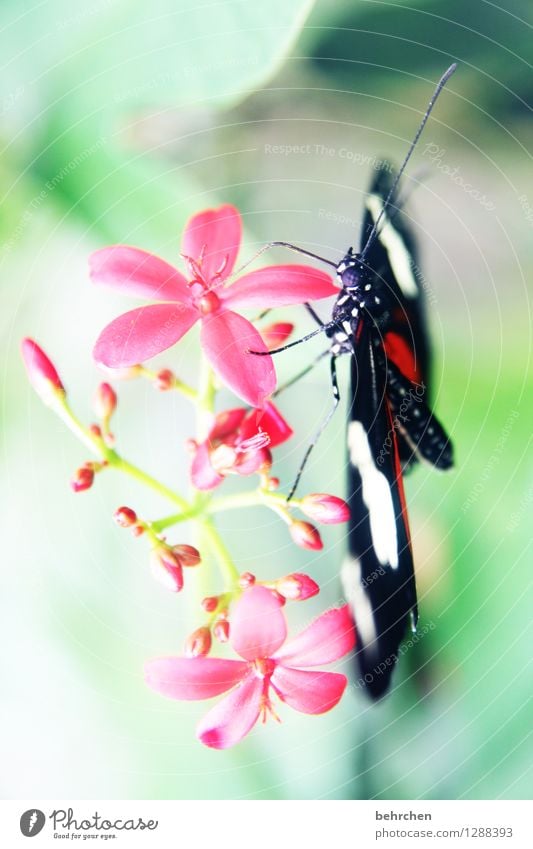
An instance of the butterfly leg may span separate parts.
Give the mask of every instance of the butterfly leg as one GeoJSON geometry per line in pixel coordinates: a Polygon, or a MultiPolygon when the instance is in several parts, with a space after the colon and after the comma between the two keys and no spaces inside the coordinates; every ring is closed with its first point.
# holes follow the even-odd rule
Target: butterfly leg
{"type": "Polygon", "coordinates": [[[315,330],[304,336],[279,348],[266,351],[258,351],[248,350],[248,353],[260,356],[268,356],[282,352],[307,341],[317,335],[328,330],[332,327],[336,326],[336,322],[331,322],[327,324],[323,324],[315,330]]]}
{"type": "Polygon", "coordinates": [[[333,403],[330,409],[320,425],[306,451],[297,473],[295,480],[287,497],[287,501],[291,500],[296,490],[301,477],[310,455],[317,442],[333,416],[339,404],[340,400],[336,368],[336,357],[332,356],[330,362],[330,368],[331,384],[333,396],[333,403]]]}
{"type": "MultiPolygon", "coordinates": [[[[309,303],[305,302],[303,304],[309,314],[313,319],[321,328],[325,328],[325,324],[320,317],[309,303]]],[[[261,320],[265,318],[272,310],[272,307],[264,310],[257,316],[252,320],[253,322],[261,320]]]]}

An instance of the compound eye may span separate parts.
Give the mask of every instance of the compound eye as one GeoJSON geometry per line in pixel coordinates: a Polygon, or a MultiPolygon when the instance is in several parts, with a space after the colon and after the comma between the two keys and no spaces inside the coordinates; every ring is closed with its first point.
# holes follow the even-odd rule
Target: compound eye
{"type": "Polygon", "coordinates": [[[349,289],[353,289],[358,287],[360,283],[361,276],[359,271],[356,266],[349,266],[341,275],[341,279],[343,287],[349,289]]]}

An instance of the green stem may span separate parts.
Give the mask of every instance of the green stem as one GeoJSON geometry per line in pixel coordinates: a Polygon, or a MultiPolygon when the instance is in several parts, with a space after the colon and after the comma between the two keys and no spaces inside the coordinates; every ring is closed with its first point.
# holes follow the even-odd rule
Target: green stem
{"type": "Polygon", "coordinates": [[[71,431],[94,453],[99,456],[112,467],[138,480],[180,507],[182,511],[191,511],[191,506],[187,501],[169,488],[119,455],[115,450],[108,447],[101,437],[94,434],[79,421],[64,399],[56,409],[58,414],[71,431]]]}
{"type": "Polygon", "coordinates": [[[110,466],[134,478],[149,487],[177,505],[185,512],[190,512],[191,508],[189,502],[165,485],[150,475],[124,459],[114,451],[110,451],[106,458],[110,466]]]}
{"type": "Polygon", "coordinates": [[[204,493],[197,493],[196,497],[193,501],[188,510],[175,513],[152,522],[151,526],[158,532],[181,522],[196,518],[205,511],[210,500],[211,496],[204,493]]]}
{"type": "Polygon", "coordinates": [[[239,572],[234,564],[230,555],[213,523],[208,519],[201,520],[201,526],[207,541],[219,564],[220,568],[222,574],[228,590],[234,591],[239,576],[239,572]]]}
{"type": "Polygon", "coordinates": [[[106,459],[103,455],[106,447],[102,439],[94,434],[79,421],[68,405],[65,398],[61,398],[60,403],[55,407],[55,411],[66,425],[77,437],[84,444],[96,455],[106,459]]]}
{"type": "MultiPolygon", "coordinates": [[[[198,398],[198,393],[193,388],[176,377],[169,388],[179,392],[190,401],[196,402],[198,398]]],[[[144,366],[140,366],[139,370],[139,374],[154,382],[157,380],[157,372],[149,369],[144,366]]]]}
{"type": "Polygon", "coordinates": [[[211,425],[211,419],[214,412],[215,404],[215,395],[214,378],[212,370],[209,364],[204,358],[201,365],[201,372],[197,397],[197,440],[200,442],[206,438],[211,425]]]}
{"type": "MultiPolygon", "coordinates": [[[[285,496],[260,490],[256,490],[251,492],[242,493],[213,500],[206,508],[206,512],[210,514],[252,506],[265,506],[277,513],[284,521],[289,522],[291,521],[290,511],[285,496]]],[[[298,507],[300,502],[295,499],[290,502],[290,507],[298,507]]]]}

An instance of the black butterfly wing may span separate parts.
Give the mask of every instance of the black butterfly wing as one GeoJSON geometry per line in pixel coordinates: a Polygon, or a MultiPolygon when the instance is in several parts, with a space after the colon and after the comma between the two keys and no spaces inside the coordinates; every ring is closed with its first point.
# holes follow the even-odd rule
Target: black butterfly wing
{"type": "Polygon", "coordinates": [[[355,339],[355,354],[352,361],[352,402],[348,426],[349,476],[348,487],[351,515],[347,556],[342,568],[342,578],[345,595],[351,608],[357,633],[356,655],[359,669],[358,683],[373,698],[377,699],[388,689],[401,642],[409,625],[415,628],[417,617],[416,592],[409,529],[403,489],[401,463],[390,405],[387,398],[386,373],[376,356],[381,340],[364,316],[359,324],[355,339]]]}
{"type": "MultiPolygon", "coordinates": [[[[429,344],[424,307],[424,291],[425,281],[420,268],[415,238],[401,209],[401,203],[393,196],[380,222],[377,235],[368,250],[365,260],[390,294],[393,307],[385,318],[386,332],[399,337],[399,341],[392,337],[389,343],[385,339],[385,348],[390,347],[392,357],[405,374],[414,380],[427,381],[429,372],[429,344]]],[[[396,176],[395,170],[389,162],[383,162],[370,186],[365,203],[365,212],[361,237],[361,250],[365,245],[374,225],[382,211],[396,176]]]]}
{"type": "MultiPolygon", "coordinates": [[[[400,458],[405,473],[416,461],[422,459],[441,469],[449,469],[453,464],[451,441],[431,411],[430,378],[430,351],[424,309],[424,290],[427,285],[419,266],[415,239],[398,202],[393,196],[390,206],[386,208],[378,228],[377,236],[368,249],[366,260],[392,299],[393,306],[381,320],[382,356],[386,361],[388,398],[394,420],[400,458]]],[[[372,182],[367,200],[362,239],[364,244],[387,199],[395,178],[395,171],[389,163],[384,162],[372,182]]]]}

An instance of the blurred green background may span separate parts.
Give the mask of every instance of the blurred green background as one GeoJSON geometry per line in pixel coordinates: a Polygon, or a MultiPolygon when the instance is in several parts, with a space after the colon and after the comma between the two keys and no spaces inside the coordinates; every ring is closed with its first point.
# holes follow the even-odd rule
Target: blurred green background
{"type": "MultiPolygon", "coordinates": [[[[531,155],[532,7],[526,0],[420,2],[237,0],[192,4],[179,0],[91,0],[86,4],[5,0],[0,6],[2,71],[0,104],[2,401],[2,595],[4,796],[15,798],[526,798],[531,794],[530,554],[532,482],[529,277],[533,266],[533,188],[531,155]],[[207,705],[166,701],[144,687],[141,665],[151,655],[178,653],[197,616],[185,596],[172,596],[154,583],[147,568],[147,547],[113,525],[111,511],[124,502],[149,515],[163,515],[168,507],[126,479],[108,475],[87,493],[73,496],[67,482],[86,452],[40,403],[25,381],[17,346],[23,334],[35,337],[56,361],[80,416],[90,419],[90,398],[100,377],[90,358],[92,343],[107,320],[133,304],[88,285],[87,254],[112,242],[129,242],[177,260],[181,228],[191,212],[229,200],[241,207],[247,231],[242,258],[270,239],[290,240],[336,259],[357,240],[364,192],[376,157],[402,158],[437,78],[453,60],[460,64],[430,121],[409,169],[410,211],[420,236],[435,349],[435,407],[454,439],[458,467],[447,476],[419,468],[407,483],[419,585],[421,639],[402,658],[391,697],[372,707],[352,687],[332,714],[314,719],[284,709],[282,726],[260,727],[233,752],[206,751],[194,738],[194,724],[207,705]],[[297,144],[290,154],[272,148],[297,144]]],[[[272,515],[254,510],[229,514],[220,525],[242,569],[273,576],[305,568],[324,586],[320,597],[288,611],[294,627],[339,598],[338,568],[343,549],[342,529],[324,529],[325,550],[317,555],[297,550],[272,515]]],[[[156,393],[147,383],[122,383],[115,431],[122,451],[171,485],[185,487],[188,461],[181,445],[191,429],[190,413],[181,398],[156,393]]],[[[325,367],[282,398],[281,407],[298,428],[296,438],[278,450],[278,468],[287,487],[311,434],[330,402],[325,367]]],[[[342,491],[344,483],[344,420],[339,412],[307,468],[302,491],[342,491]]],[[[193,334],[160,361],[192,379],[198,348],[193,334]]],[[[324,342],[316,340],[276,360],[280,379],[293,375],[324,342]]],[[[309,326],[302,310],[290,313],[303,333],[309,326]]]]}

